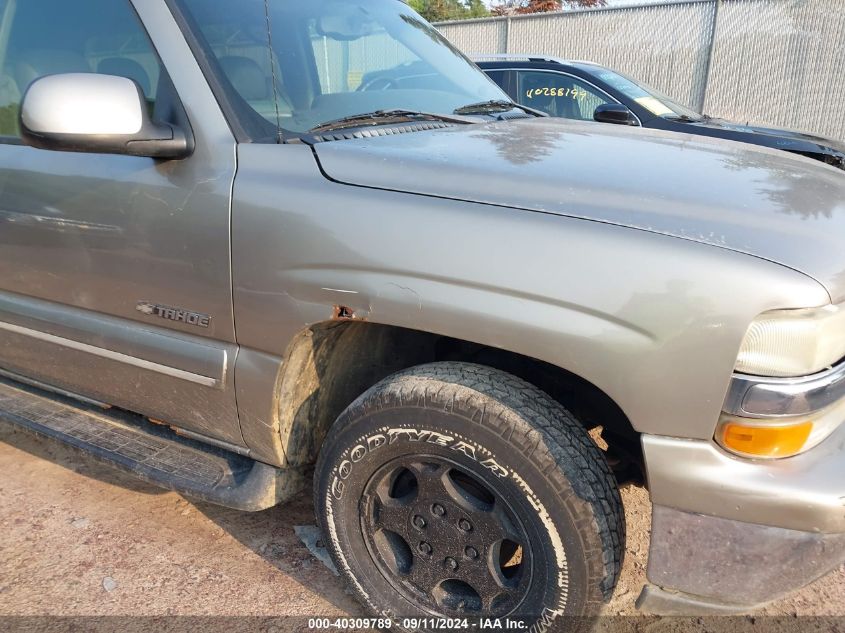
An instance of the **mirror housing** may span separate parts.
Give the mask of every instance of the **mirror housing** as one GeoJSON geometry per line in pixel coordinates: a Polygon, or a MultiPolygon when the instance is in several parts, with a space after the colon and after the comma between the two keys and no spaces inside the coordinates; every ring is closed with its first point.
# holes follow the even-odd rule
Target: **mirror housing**
{"type": "Polygon", "coordinates": [[[20,114],[21,139],[28,145],[41,149],[58,151],[115,154],[167,159],[181,159],[191,155],[193,148],[192,138],[183,130],[170,124],[153,122],[148,111],[148,103],[139,85],[131,79],[116,76],[88,73],[70,73],[42,77],[32,83],[23,98],[20,114]]]}
{"type": "Polygon", "coordinates": [[[621,104],[602,104],[595,109],[594,116],[594,120],[598,122],[632,126],[640,126],[639,122],[636,117],[629,108],[621,104]]]}

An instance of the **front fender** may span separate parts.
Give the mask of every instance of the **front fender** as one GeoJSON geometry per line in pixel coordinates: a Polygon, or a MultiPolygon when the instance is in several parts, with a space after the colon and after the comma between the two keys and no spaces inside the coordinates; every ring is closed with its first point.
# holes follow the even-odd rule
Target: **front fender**
{"type": "Polygon", "coordinates": [[[588,380],[614,400],[639,432],[700,439],[711,439],[744,333],[753,317],[769,309],[826,305],[831,298],[821,285],[797,271],[723,248],[641,230],[535,212],[337,184],[322,176],[309,147],[292,145],[241,145],[233,205],[233,272],[237,337],[242,346],[281,357],[296,335],[312,325],[335,318],[356,319],[439,334],[507,350],[548,362],[588,380]]]}

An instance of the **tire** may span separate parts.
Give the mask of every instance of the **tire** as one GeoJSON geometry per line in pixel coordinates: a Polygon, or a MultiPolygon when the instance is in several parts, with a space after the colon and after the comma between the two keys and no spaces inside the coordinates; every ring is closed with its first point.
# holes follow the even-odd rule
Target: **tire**
{"type": "Polygon", "coordinates": [[[615,586],[621,566],[625,535],[624,516],[616,482],[601,452],[570,413],[545,393],[513,375],[479,365],[449,362],[419,366],[389,377],[367,391],[342,413],[324,441],[315,474],[315,508],[333,561],[357,597],[374,617],[391,618],[395,629],[412,630],[427,628],[413,618],[497,618],[515,620],[534,631],[586,630],[615,586]]]}

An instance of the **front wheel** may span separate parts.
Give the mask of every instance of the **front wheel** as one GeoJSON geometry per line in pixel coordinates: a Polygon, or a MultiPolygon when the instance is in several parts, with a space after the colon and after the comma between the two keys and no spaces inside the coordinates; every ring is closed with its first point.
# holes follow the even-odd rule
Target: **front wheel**
{"type": "Polygon", "coordinates": [[[401,372],[374,386],[343,412],[325,440],[315,474],[315,497],[317,514],[335,564],[357,596],[373,615],[391,618],[396,628],[426,628],[426,618],[507,619],[533,631],[582,629],[611,594],[621,566],[625,523],[616,482],[603,456],[574,418],[548,395],[516,377],[485,367],[462,363],[436,363],[401,372]]]}

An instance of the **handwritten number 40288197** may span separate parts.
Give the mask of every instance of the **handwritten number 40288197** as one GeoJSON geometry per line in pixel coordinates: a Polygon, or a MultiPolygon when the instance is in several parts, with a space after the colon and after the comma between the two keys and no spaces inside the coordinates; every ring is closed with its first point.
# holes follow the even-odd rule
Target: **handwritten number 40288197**
{"type": "Polygon", "coordinates": [[[575,100],[580,99],[585,99],[588,95],[587,90],[576,88],[536,88],[538,89],[527,89],[526,96],[529,100],[536,96],[563,97],[571,98],[575,100]]]}

